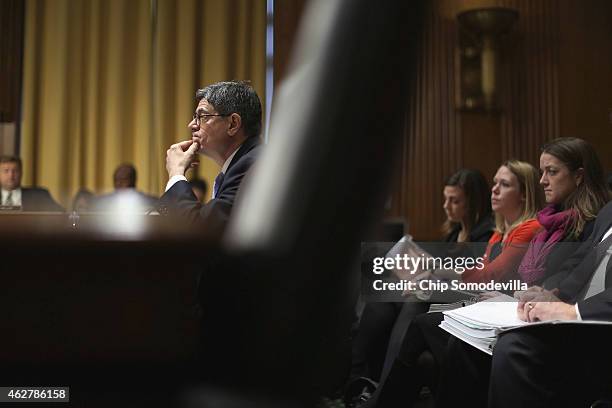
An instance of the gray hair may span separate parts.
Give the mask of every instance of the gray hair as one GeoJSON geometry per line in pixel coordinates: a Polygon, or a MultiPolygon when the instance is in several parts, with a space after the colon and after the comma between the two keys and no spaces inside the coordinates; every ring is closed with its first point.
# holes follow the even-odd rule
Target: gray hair
{"type": "Polygon", "coordinates": [[[247,137],[255,137],[259,136],[262,126],[262,111],[260,99],[251,85],[246,81],[226,81],[212,84],[196,92],[196,99],[198,102],[204,99],[214,107],[219,114],[228,115],[235,113],[239,114],[247,137]]]}

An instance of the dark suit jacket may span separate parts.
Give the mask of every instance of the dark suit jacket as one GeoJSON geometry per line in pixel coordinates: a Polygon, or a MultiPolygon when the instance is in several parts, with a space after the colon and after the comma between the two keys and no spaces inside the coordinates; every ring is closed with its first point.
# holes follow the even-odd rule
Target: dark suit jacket
{"type": "Polygon", "coordinates": [[[229,218],[236,197],[243,179],[259,155],[261,148],[259,138],[251,137],[246,140],[239,148],[229,165],[215,198],[203,205],[197,201],[188,182],[180,181],[174,184],[160,199],[159,212],[163,215],[176,215],[187,218],[191,222],[204,222],[208,228],[223,228],[229,218]]]}
{"type": "MultiPolygon", "coordinates": [[[[563,269],[545,283],[545,287],[550,288],[558,287],[560,291],[560,299],[573,304],[583,296],[593,274],[601,261],[601,257],[598,257],[598,246],[604,235],[612,225],[612,202],[609,202],[605,207],[601,209],[598,215],[591,234],[563,265],[563,269]]],[[[606,288],[603,292],[588,299],[578,302],[578,306],[581,316],[584,320],[612,320],[612,272],[609,267],[606,279],[606,288]]]]}
{"type": "MultiPolygon", "coordinates": [[[[490,213],[489,215],[482,218],[472,229],[468,237],[468,242],[488,242],[492,235],[495,229],[495,222],[493,217],[490,213]]],[[[461,230],[461,226],[457,224],[452,230],[449,235],[445,238],[445,242],[456,242],[459,236],[461,230]]]]}
{"type": "Polygon", "coordinates": [[[64,212],[64,208],[54,201],[49,192],[43,188],[34,187],[30,188],[21,188],[22,198],[22,211],[31,211],[38,212],[45,211],[64,212]]]}

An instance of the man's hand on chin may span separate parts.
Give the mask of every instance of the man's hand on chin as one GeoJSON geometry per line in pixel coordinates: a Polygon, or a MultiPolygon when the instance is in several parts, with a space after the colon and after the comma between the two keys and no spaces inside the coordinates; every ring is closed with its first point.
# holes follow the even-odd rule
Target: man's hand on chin
{"type": "Polygon", "coordinates": [[[170,178],[177,175],[185,175],[185,173],[190,167],[194,167],[198,165],[197,153],[199,149],[199,143],[189,140],[171,145],[167,151],[166,166],[167,171],[170,178]]]}

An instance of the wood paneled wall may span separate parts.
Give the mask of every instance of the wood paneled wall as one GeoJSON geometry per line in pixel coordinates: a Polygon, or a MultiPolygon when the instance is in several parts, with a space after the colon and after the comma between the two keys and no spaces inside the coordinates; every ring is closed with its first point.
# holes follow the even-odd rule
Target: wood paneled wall
{"type": "Polygon", "coordinates": [[[18,124],[21,90],[22,64],[22,56],[25,0],[0,0],[0,124],[5,123],[7,125],[0,125],[0,154],[14,154],[16,150],[16,143],[15,139],[19,129],[18,124]]]}
{"type": "MultiPolygon", "coordinates": [[[[426,2],[425,28],[422,34],[417,76],[412,84],[410,110],[406,113],[408,126],[405,131],[385,216],[405,218],[411,232],[417,239],[430,240],[440,239],[440,226],[444,220],[441,197],[444,180],[460,167],[478,168],[490,180],[503,160],[516,158],[528,161],[537,166],[540,146],[546,141],[561,136],[576,136],[590,141],[597,149],[605,169],[612,172],[612,39],[612,0],[577,1],[573,0],[434,0],[426,2]],[[498,114],[462,112],[455,108],[457,81],[455,69],[455,53],[459,38],[456,14],[465,9],[491,6],[504,6],[518,9],[520,17],[512,32],[503,38],[500,45],[498,94],[501,110],[498,114]]],[[[275,84],[282,77],[305,0],[294,3],[288,0],[279,0],[275,5],[275,84]]]]}
{"type": "Polygon", "coordinates": [[[559,106],[560,128],[564,135],[573,135],[587,139],[598,149],[599,156],[606,172],[612,172],[612,2],[608,0],[592,0],[580,2],[569,0],[559,0],[560,5],[559,82],[559,106]]]}
{"type": "Polygon", "coordinates": [[[274,85],[278,86],[287,70],[287,66],[290,60],[291,52],[302,15],[308,0],[274,0],[274,16],[273,20],[274,30],[274,59],[273,63],[274,73],[274,85]]]}
{"type": "Polygon", "coordinates": [[[609,49],[612,38],[612,2],[601,0],[585,2],[545,0],[466,1],[456,3],[440,0],[428,2],[417,73],[412,91],[411,109],[407,114],[409,124],[404,135],[404,146],[392,194],[392,202],[386,216],[406,217],[411,234],[420,240],[440,239],[440,226],[444,219],[441,196],[444,180],[457,169],[464,167],[477,168],[490,180],[498,166],[506,159],[515,158],[528,161],[537,166],[540,146],[546,141],[561,136],[578,136],[590,141],[597,149],[605,167],[612,170],[612,54],[609,49]],[[495,114],[462,112],[455,108],[456,75],[455,70],[455,50],[458,43],[458,26],[453,16],[463,7],[474,7],[500,5],[517,9],[521,17],[511,33],[501,40],[499,56],[499,99],[501,112],[495,114]],[[449,3],[454,10],[449,13],[449,3]]]}
{"type": "Polygon", "coordinates": [[[401,174],[396,180],[389,213],[393,215],[407,217],[409,230],[415,237],[420,237],[422,231],[431,230],[432,220],[439,220],[442,209],[440,183],[450,174],[462,165],[463,141],[461,137],[461,114],[454,108],[455,91],[454,56],[458,33],[453,21],[441,18],[431,2],[427,2],[424,20],[417,74],[411,87],[409,105],[412,109],[407,114],[407,127],[404,139],[404,148],[399,170],[401,174]]]}
{"type": "Polygon", "coordinates": [[[502,107],[500,147],[502,161],[512,157],[528,161],[534,164],[539,164],[539,147],[545,142],[561,135],[559,125],[559,53],[560,49],[559,14],[558,2],[554,0],[515,0],[503,2],[509,7],[518,9],[520,16],[517,26],[511,35],[505,41],[505,47],[500,54],[500,103],[502,107]]]}
{"type": "Polygon", "coordinates": [[[24,0],[0,0],[0,26],[1,30],[0,43],[0,122],[13,122],[16,120],[18,113],[21,79],[22,53],[24,16],[24,0]]]}

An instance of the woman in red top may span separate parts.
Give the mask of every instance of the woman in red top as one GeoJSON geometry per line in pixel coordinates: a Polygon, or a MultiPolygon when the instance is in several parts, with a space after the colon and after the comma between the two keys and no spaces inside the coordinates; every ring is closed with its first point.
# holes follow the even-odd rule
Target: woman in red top
{"type": "Polygon", "coordinates": [[[484,258],[484,268],[480,269],[473,268],[465,271],[461,277],[465,282],[507,281],[518,277],[517,269],[534,235],[541,229],[541,224],[535,219],[537,211],[543,206],[543,197],[542,192],[538,185],[539,175],[536,169],[528,163],[516,160],[509,160],[500,166],[493,180],[494,184],[491,193],[491,204],[496,216],[496,230],[489,241],[484,258]]]}
{"type": "Polygon", "coordinates": [[[508,160],[500,166],[493,180],[494,184],[491,191],[491,205],[495,214],[496,230],[488,242],[484,257],[482,269],[470,268],[460,273],[450,269],[436,269],[433,273],[427,272],[421,274],[414,278],[415,281],[440,278],[445,279],[460,279],[466,282],[488,282],[492,280],[499,282],[520,278],[517,271],[531,240],[541,228],[539,222],[535,219],[537,212],[543,205],[543,194],[538,185],[539,175],[536,169],[528,163],[516,160],[508,160]]]}

